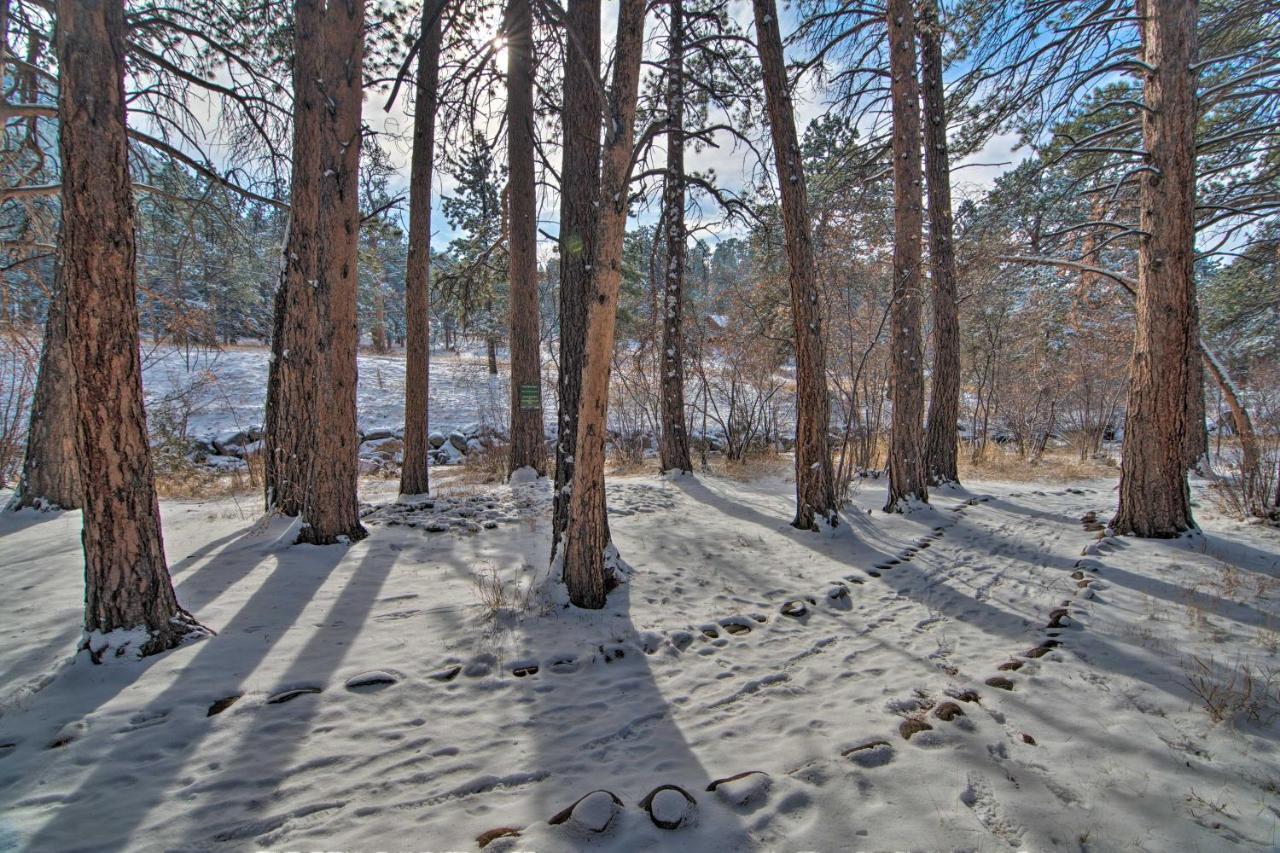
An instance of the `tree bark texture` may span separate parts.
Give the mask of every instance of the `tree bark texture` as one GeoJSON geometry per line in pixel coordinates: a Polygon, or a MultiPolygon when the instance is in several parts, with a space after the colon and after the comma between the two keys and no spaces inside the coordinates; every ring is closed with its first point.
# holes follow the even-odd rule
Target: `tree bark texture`
{"type": "Polygon", "coordinates": [[[1143,61],[1152,68],[1144,79],[1143,139],[1151,170],[1141,173],[1139,186],[1140,228],[1144,233],[1139,246],[1135,333],[1122,453],[1119,507],[1111,525],[1117,533],[1148,537],[1172,537],[1195,527],[1186,477],[1187,393],[1198,334],[1193,275],[1196,117],[1195,73],[1197,5],[1195,0],[1146,0],[1143,18],[1143,61]]]}
{"type": "Polygon", "coordinates": [[[646,4],[645,0],[621,0],[605,144],[603,149],[600,205],[586,323],[587,336],[583,359],[577,429],[575,464],[569,499],[569,518],[565,532],[563,575],[572,604],[596,610],[604,606],[609,583],[603,559],[608,545],[604,491],[604,459],[610,367],[613,355],[617,305],[622,271],[623,241],[629,206],[629,188],[646,4]]]}
{"type": "Polygon", "coordinates": [[[275,355],[269,387],[266,450],[273,462],[273,478],[268,481],[268,503],[287,514],[299,514],[305,523],[298,541],[322,545],[364,538],[356,499],[358,438],[356,415],[357,343],[356,295],[359,218],[358,197],[364,1],[295,0],[294,118],[291,217],[277,306],[275,355]]]}
{"type": "Polygon", "coordinates": [[[662,425],[659,450],[661,470],[687,472],[692,471],[684,399],[684,360],[685,348],[683,324],[684,283],[687,253],[687,236],[685,227],[684,114],[684,37],[683,0],[670,0],[670,34],[667,63],[667,156],[662,219],[666,244],[661,369],[661,403],[662,425]]]}
{"type": "Polygon", "coordinates": [[[956,269],[954,256],[945,95],[943,82],[942,35],[935,0],[923,0],[918,34],[921,47],[921,76],[923,84],[925,165],[928,202],[934,345],[925,450],[926,472],[929,484],[936,485],[958,482],[957,456],[961,374],[956,269]]]}
{"type": "Polygon", "coordinates": [[[887,8],[890,60],[893,140],[892,145],[894,189],[894,274],[891,315],[891,386],[892,414],[888,465],[889,483],[886,511],[900,511],[908,501],[928,500],[924,460],[923,405],[923,358],[920,323],[922,235],[920,111],[916,69],[913,5],[909,0],[889,0],[887,8]]]}
{"type": "Polygon", "coordinates": [[[400,490],[401,494],[427,494],[429,490],[429,426],[431,189],[441,43],[441,15],[436,14],[427,26],[418,60],[409,198],[409,243],[406,267],[406,366],[404,456],[400,490]]]}
{"type": "Polygon", "coordinates": [[[510,435],[508,475],[521,468],[532,468],[541,476],[546,474],[546,455],[541,388],[538,276],[536,249],[537,225],[537,206],[534,168],[533,99],[534,50],[530,0],[509,0],[507,11],[507,43],[508,219],[510,383],[510,435]]]}
{"type": "MultiPolygon", "coordinates": [[[[123,0],[61,0],[57,5],[57,48],[60,71],[59,117],[62,170],[61,241],[67,329],[77,411],[76,442],[84,507],[82,538],[85,557],[85,631],[106,632],[144,628],[148,637],[134,650],[145,655],[173,647],[200,627],[178,604],[166,564],[144,411],[136,290],[136,251],[131,180],[129,170],[124,83],[127,42],[123,0]]],[[[101,650],[87,640],[91,653],[101,650]]]]}
{"type": "Polygon", "coordinates": [[[826,386],[825,349],[808,210],[806,187],[776,8],[775,0],[753,0],[758,52],[761,61],[766,103],[776,163],[788,264],[796,365],[796,439],[795,444],[796,514],[792,524],[799,529],[816,529],[819,520],[832,524],[837,522],[837,506],[828,441],[830,403],[826,386]]]}
{"type": "Polygon", "coordinates": [[[601,18],[599,0],[569,0],[566,17],[566,54],[564,80],[562,184],[560,218],[560,238],[558,416],[555,458],[552,555],[554,559],[569,519],[569,486],[573,477],[583,356],[586,345],[586,319],[591,283],[597,213],[600,196],[600,132],[604,107],[599,93],[601,18]]]}
{"type": "Polygon", "coordinates": [[[36,384],[31,408],[23,466],[18,487],[9,506],[14,509],[27,507],[73,509],[81,507],[80,478],[76,448],[77,407],[67,327],[66,282],[61,261],[56,266],[53,292],[50,300],[36,384]]]}

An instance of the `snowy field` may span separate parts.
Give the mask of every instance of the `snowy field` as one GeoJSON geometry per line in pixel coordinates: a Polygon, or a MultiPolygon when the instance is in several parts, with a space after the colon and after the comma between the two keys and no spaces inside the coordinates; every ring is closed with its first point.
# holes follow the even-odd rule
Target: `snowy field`
{"type": "Polygon", "coordinates": [[[882,515],[883,485],[866,485],[834,535],[791,530],[791,485],[770,479],[748,484],[704,477],[615,479],[609,489],[612,534],[634,573],[599,614],[563,610],[535,594],[548,561],[546,484],[462,491],[417,508],[393,507],[390,492],[368,491],[370,538],[350,548],[294,546],[284,524],[254,519],[255,501],[164,502],[165,539],[180,600],[219,635],[136,665],[68,665],[82,606],[78,513],[0,517],[0,558],[7,588],[0,611],[0,850],[477,850],[740,850],[1274,850],[1280,842],[1280,725],[1275,721],[1280,562],[1277,534],[1215,518],[1202,495],[1198,501],[1204,536],[1175,541],[1099,540],[1087,513],[1106,519],[1115,502],[1112,480],[1049,486],[973,482],[909,516],[882,515]],[[1215,723],[1195,691],[1217,697],[1228,719],[1215,723]]]}
{"type": "MultiPolygon", "coordinates": [[[[150,403],[191,390],[189,396],[193,409],[188,431],[193,436],[238,431],[263,424],[270,351],[264,348],[239,348],[186,356],[182,350],[168,347],[144,350],[144,387],[150,403]]],[[[447,433],[468,424],[506,424],[509,393],[505,365],[497,376],[490,376],[484,354],[432,353],[430,369],[430,428],[447,433]]],[[[358,424],[362,430],[404,426],[405,354],[376,355],[362,352],[358,358],[359,381],[357,389],[358,424]]],[[[554,400],[554,387],[543,388],[544,400],[554,400]]],[[[548,424],[554,424],[554,405],[546,408],[548,424]]]]}

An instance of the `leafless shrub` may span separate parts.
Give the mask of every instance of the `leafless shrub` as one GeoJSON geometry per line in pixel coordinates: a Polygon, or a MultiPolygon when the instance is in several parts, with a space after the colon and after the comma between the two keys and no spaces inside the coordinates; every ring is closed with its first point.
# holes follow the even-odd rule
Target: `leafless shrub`
{"type": "Polygon", "coordinates": [[[493,563],[485,562],[473,579],[473,590],[486,618],[494,619],[504,615],[519,615],[531,610],[536,600],[536,584],[530,583],[508,582],[493,563]]]}
{"type": "Polygon", "coordinates": [[[1260,665],[1248,660],[1240,660],[1220,666],[1212,656],[1205,658],[1193,655],[1182,660],[1183,684],[1198,700],[1214,723],[1226,722],[1233,723],[1242,719],[1255,724],[1268,724],[1280,716],[1280,668],[1260,665]]]}
{"type": "Polygon", "coordinates": [[[0,487],[6,486],[17,473],[25,443],[30,403],[34,390],[38,368],[40,342],[35,333],[14,328],[9,328],[0,333],[0,487]]]}

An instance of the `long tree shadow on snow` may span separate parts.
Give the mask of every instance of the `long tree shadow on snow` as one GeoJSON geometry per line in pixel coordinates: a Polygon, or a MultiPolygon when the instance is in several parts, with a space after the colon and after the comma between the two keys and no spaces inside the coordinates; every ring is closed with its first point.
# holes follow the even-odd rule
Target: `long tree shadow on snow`
{"type": "Polygon", "coordinates": [[[606,608],[597,612],[560,607],[538,617],[522,637],[522,652],[543,663],[538,674],[514,685],[520,694],[518,713],[528,713],[528,720],[520,726],[530,733],[529,766],[547,774],[548,782],[534,788],[534,806],[543,822],[594,790],[604,789],[617,796],[623,804],[606,833],[598,837],[567,824],[553,829],[539,824],[535,830],[560,849],[580,845],[621,851],[667,849],[711,851],[749,849],[753,840],[742,822],[745,813],[724,803],[706,789],[713,780],[756,768],[745,753],[739,766],[706,768],[680,728],[680,714],[692,711],[671,679],[678,676],[681,653],[660,635],[638,629],[631,618],[631,583],[624,583],[609,593],[606,608]],[[658,828],[639,805],[645,796],[661,785],[677,785],[697,800],[688,825],[672,830],[658,828]],[[595,637],[594,646],[580,644],[595,637]]]}
{"type": "MultiPolygon", "coordinates": [[[[129,667],[127,679],[110,691],[112,695],[143,676],[156,677],[156,666],[172,655],[191,655],[166,689],[137,716],[164,720],[142,732],[123,733],[114,744],[89,760],[92,768],[26,845],[31,850],[94,851],[112,847],[129,848],[140,843],[132,834],[175,793],[172,789],[213,728],[213,721],[204,719],[212,702],[241,693],[257,666],[271,654],[288,628],[296,623],[344,555],[347,548],[298,546],[276,553],[277,566],[225,624],[210,626],[219,632],[188,649],[145,660],[129,667]],[[139,751],[143,744],[161,755],[138,773],[139,751]]],[[[88,713],[70,696],[70,708],[73,714],[88,713]]],[[[27,768],[26,778],[39,777],[34,768],[27,768]]],[[[42,703],[56,698],[42,695],[42,703]]]]}
{"type": "MultiPolygon", "coordinates": [[[[934,549],[885,570],[876,581],[946,617],[1009,640],[1011,655],[1036,643],[1045,628],[1048,611],[1021,614],[996,606],[949,584],[922,564],[938,558],[934,549]]],[[[1192,701],[1180,663],[1161,659],[1131,648],[1122,638],[1112,638],[1074,628],[1064,631],[1066,643],[1084,656],[1087,666],[1139,679],[1180,702],[1192,701]]],[[[878,528],[872,518],[859,511],[843,511],[840,519],[851,528],[855,553],[847,552],[851,539],[837,539],[845,549],[844,554],[833,553],[828,537],[798,531],[781,533],[789,539],[829,558],[845,560],[853,567],[865,568],[903,548],[878,528]],[[895,546],[887,551],[873,551],[865,558],[858,553],[862,548],[883,548],[886,544],[895,546]]],[[[769,516],[715,492],[688,475],[672,481],[690,497],[726,515],[778,532],[786,526],[786,519],[769,516]]],[[[955,538],[969,530],[988,539],[992,532],[980,529],[962,513],[953,513],[932,507],[908,515],[906,520],[919,522],[922,534],[941,522],[950,523],[945,536],[955,538]]],[[[1129,583],[1173,595],[1180,588],[1157,581],[1153,587],[1145,577],[1108,567],[1101,577],[1108,582],[1129,583]]],[[[1040,552],[1034,564],[1065,577],[1075,570],[1076,560],[1040,552]]],[[[1001,510],[1013,515],[1047,516],[1050,521],[1072,527],[1076,520],[1032,510],[1024,514],[1020,505],[1001,500],[1001,510]]],[[[1226,682],[1233,676],[1228,666],[1222,661],[1207,661],[1206,666],[1210,677],[1226,682]]],[[[1104,591],[1087,607],[1106,606],[1104,591]]],[[[1262,732],[1268,738],[1280,741],[1280,733],[1271,728],[1262,732]]],[[[1250,619],[1267,619],[1265,614],[1248,607],[1250,619]]],[[[952,489],[951,496],[964,498],[968,493],[952,489]]],[[[818,590],[796,590],[792,594],[814,593],[818,590]]],[[[1087,534],[1081,532],[1081,543],[1088,542],[1087,534]]]]}

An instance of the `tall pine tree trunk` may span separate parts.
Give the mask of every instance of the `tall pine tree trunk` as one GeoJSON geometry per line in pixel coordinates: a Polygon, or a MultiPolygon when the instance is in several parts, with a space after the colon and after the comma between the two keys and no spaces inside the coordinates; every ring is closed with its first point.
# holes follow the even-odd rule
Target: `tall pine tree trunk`
{"type": "Polygon", "coordinates": [[[336,3],[323,0],[295,0],[294,120],[291,216],[275,321],[276,341],[268,396],[267,451],[273,461],[273,479],[268,482],[268,501],[283,512],[300,514],[304,522],[298,541],[324,545],[361,539],[366,533],[359,520],[357,498],[356,358],[358,337],[356,311],[357,245],[359,226],[358,196],[364,0],[336,3]]]}
{"type": "Polygon", "coordinates": [[[775,0],[753,0],[758,52],[762,66],[766,102],[776,162],[788,263],[796,364],[796,427],[795,460],[797,509],[793,525],[801,529],[816,529],[819,520],[833,524],[837,521],[837,506],[828,441],[829,401],[826,385],[824,340],[807,204],[807,193],[788,82],[775,0]]]}
{"type": "Polygon", "coordinates": [[[913,5],[909,0],[889,0],[886,13],[889,35],[893,138],[892,143],[894,190],[894,273],[891,316],[891,383],[892,415],[888,466],[889,484],[886,511],[902,511],[906,502],[928,500],[924,461],[923,404],[923,358],[920,327],[922,235],[920,112],[916,71],[913,5]]]}
{"type": "Polygon", "coordinates": [[[660,463],[663,471],[692,471],[684,401],[684,331],[682,322],[687,245],[685,224],[684,121],[684,37],[683,0],[671,0],[670,8],[666,103],[667,111],[667,167],[664,187],[662,220],[666,239],[666,269],[664,287],[661,370],[661,406],[660,463]]]}
{"type": "Polygon", "coordinates": [[[560,238],[558,416],[555,456],[552,557],[556,555],[569,518],[569,485],[573,478],[582,367],[586,342],[587,306],[591,289],[597,208],[600,198],[600,132],[603,110],[599,87],[601,26],[599,0],[569,0],[566,15],[566,54],[564,75],[563,150],[561,177],[560,238]]]}
{"type": "Polygon", "coordinates": [[[53,291],[50,299],[35,391],[32,402],[24,461],[17,490],[10,504],[11,509],[27,507],[73,509],[81,507],[79,467],[76,452],[76,400],[67,327],[66,285],[63,267],[60,261],[56,267],[53,291]]]}
{"type": "MultiPolygon", "coordinates": [[[[123,0],[61,0],[57,5],[57,48],[60,71],[59,117],[62,170],[62,273],[66,288],[67,328],[77,411],[76,445],[82,482],[86,633],[144,628],[147,635],[131,652],[144,655],[170,648],[202,629],[178,604],[166,564],[144,411],[136,290],[136,252],[131,179],[129,170],[124,82],[127,41],[123,0]]],[[[87,636],[84,642],[96,662],[113,645],[115,655],[126,651],[118,639],[87,636]]]]}
{"type": "Polygon", "coordinates": [[[1111,525],[1118,533],[1149,537],[1171,537],[1194,527],[1186,476],[1188,393],[1191,358],[1200,356],[1187,351],[1198,338],[1193,275],[1196,119],[1195,76],[1197,0],[1145,0],[1143,19],[1143,61],[1152,68],[1144,80],[1143,138],[1150,170],[1140,175],[1139,198],[1141,239],[1138,258],[1138,288],[1135,312],[1136,324],[1122,453],[1119,507],[1111,525]]]}
{"type": "Polygon", "coordinates": [[[430,277],[431,186],[441,38],[441,13],[426,22],[418,61],[409,199],[409,244],[406,268],[406,370],[404,456],[400,492],[407,495],[429,493],[429,455],[430,277]]]}
{"type": "Polygon", "coordinates": [[[930,484],[939,485],[958,482],[957,460],[961,370],[955,259],[952,238],[952,218],[941,42],[942,38],[936,0],[922,0],[919,32],[924,109],[924,139],[929,222],[930,260],[934,323],[934,346],[925,451],[926,473],[930,484]]]}
{"type": "Polygon", "coordinates": [[[608,542],[604,493],[604,447],[606,435],[609,376],[612,359],[625,230],[630,198],[629,190],[646,0],[620,0],[612,86],[602,164],[601,190],[590,293],[586,321],[586,345],[583,354],[574,472],[570,487],[568,524],[565,530],[563,576],[573,605],[594,609],[603,608],[609,585],[604,562],[608,542]]]}
{"type": "Polygon", "coordinates": [[[510,360],[510,442],[508,460],[508,475],[521,468],[532,468],[540,477],[547,472],[541,392],[541,370],[536,243],[536,192],[534,168],[533,42],[531,0],[509,0],[506,23],[508,68],[507,80],[508,180],[509,338],[510,360]]]}

